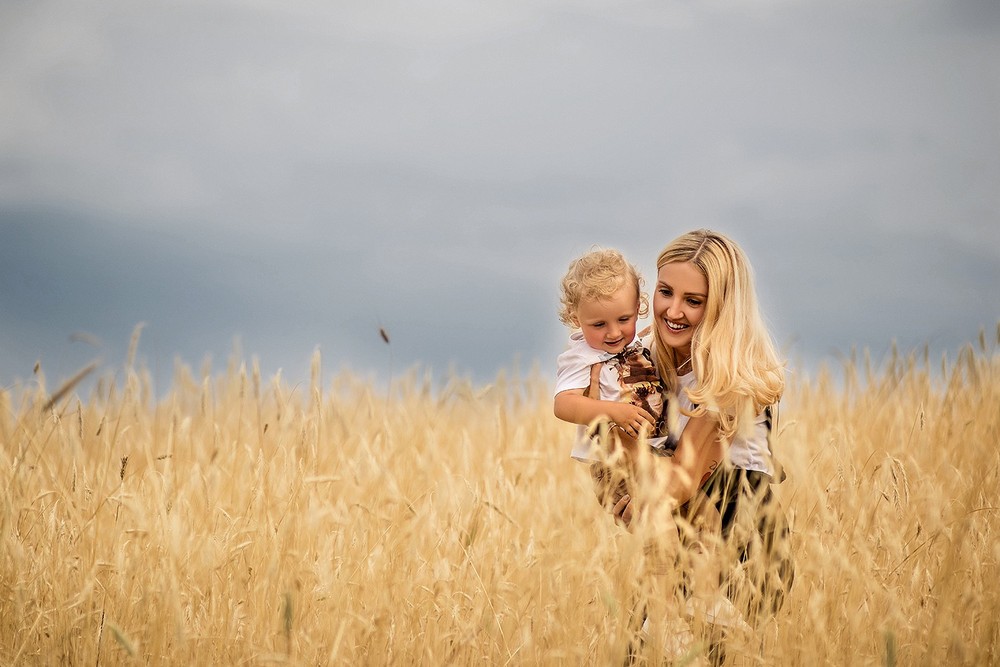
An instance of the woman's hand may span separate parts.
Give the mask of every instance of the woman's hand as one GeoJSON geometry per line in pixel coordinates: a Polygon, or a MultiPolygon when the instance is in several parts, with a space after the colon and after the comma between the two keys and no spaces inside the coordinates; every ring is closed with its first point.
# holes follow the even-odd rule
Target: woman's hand
{"type": "Polygon", "coordinates": [[[622,523],[626,528],[630,528],[633,518],[633,510],[630,495],[625,494],[616,504],[612,510],[612,513],[616,521],[622,523]]]}

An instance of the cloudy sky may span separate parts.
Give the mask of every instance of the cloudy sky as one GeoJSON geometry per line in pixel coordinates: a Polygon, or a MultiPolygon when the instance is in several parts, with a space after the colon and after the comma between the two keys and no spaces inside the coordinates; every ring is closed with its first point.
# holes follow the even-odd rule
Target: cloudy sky
{"type": "Polygon", "coordinates": [[[881,358],[892,340],[944,352],[996,329],[1000,308],[1000,7],[994,0],[461,1],[241,0],[78,2],[55,0],[7,0],[0,5],[0,387],[28,379],[38,359],[53,385],[96,356],[111,371],[122,366],[132,328],[145,322],[139,354],[163,387],[177,358],[198,368],[207,356],[222,366],[239,338],[244,357],[258,356],[264,373],[305,379],[313,349],[321,349],[327,373],[346,367],[377,378],[418,366],[443,379],[454,371],[486,383],[502,369],[550,371],[567,335],[556,318],[557,283],[568,261],[595,244],[620,248],[651,278],[658,251],[677,234],[702,226],[725,231],[743,244],[755,265],[766,317],[795,369],[805,372],[858,346],[881,358]]]}

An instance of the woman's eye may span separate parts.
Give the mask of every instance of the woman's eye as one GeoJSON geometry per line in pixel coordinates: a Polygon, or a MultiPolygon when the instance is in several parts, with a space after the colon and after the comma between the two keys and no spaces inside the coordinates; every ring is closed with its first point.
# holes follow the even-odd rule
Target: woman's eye
{"type": "Polygon", "coordinates": [[[661,295],[667,297],[671,296],[671,291],[665,288],[661,288],[658,290],[661,295]]]}
{"type": "Polygon", "coordinates": [[[688,302],[692,307],[698,307],[702,305],[702,301],[695,299],[689,299],[688,302]]]}

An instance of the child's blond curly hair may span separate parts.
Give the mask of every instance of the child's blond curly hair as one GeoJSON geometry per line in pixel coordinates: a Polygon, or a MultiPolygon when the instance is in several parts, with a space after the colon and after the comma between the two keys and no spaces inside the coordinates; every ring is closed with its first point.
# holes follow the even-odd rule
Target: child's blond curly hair
{"type": "Polygon", "coordinates": [[[612,249],[594,249],[570,263],[568,270],[561,282],[561,290],[559,318],[566,326],[578,327],[577,310],[581,302],[588,299],[608,299],[624,285],[629,284],[634,285],[639,303],[638,317],[644,317],[648,312],[648,297],[642,290],[643,282],[642,277],[632,264],[627,261],[619,251],[612,249]]]}

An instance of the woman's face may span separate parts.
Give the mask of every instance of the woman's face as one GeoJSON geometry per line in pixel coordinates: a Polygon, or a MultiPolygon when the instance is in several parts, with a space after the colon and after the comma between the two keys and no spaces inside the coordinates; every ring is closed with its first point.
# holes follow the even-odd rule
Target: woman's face
{"type": "Polygon", "coordinates": [[[662,341],[667,345],[677,351],[681,360],[690,356],[690,349],[693,333],[703,319],[708,295],[708,287],[706,278],[697,267],[689,262],[675,262],[663,265],[658,272],[657,283],[653,299],[653,312],[656,326],[662,341]]]}

